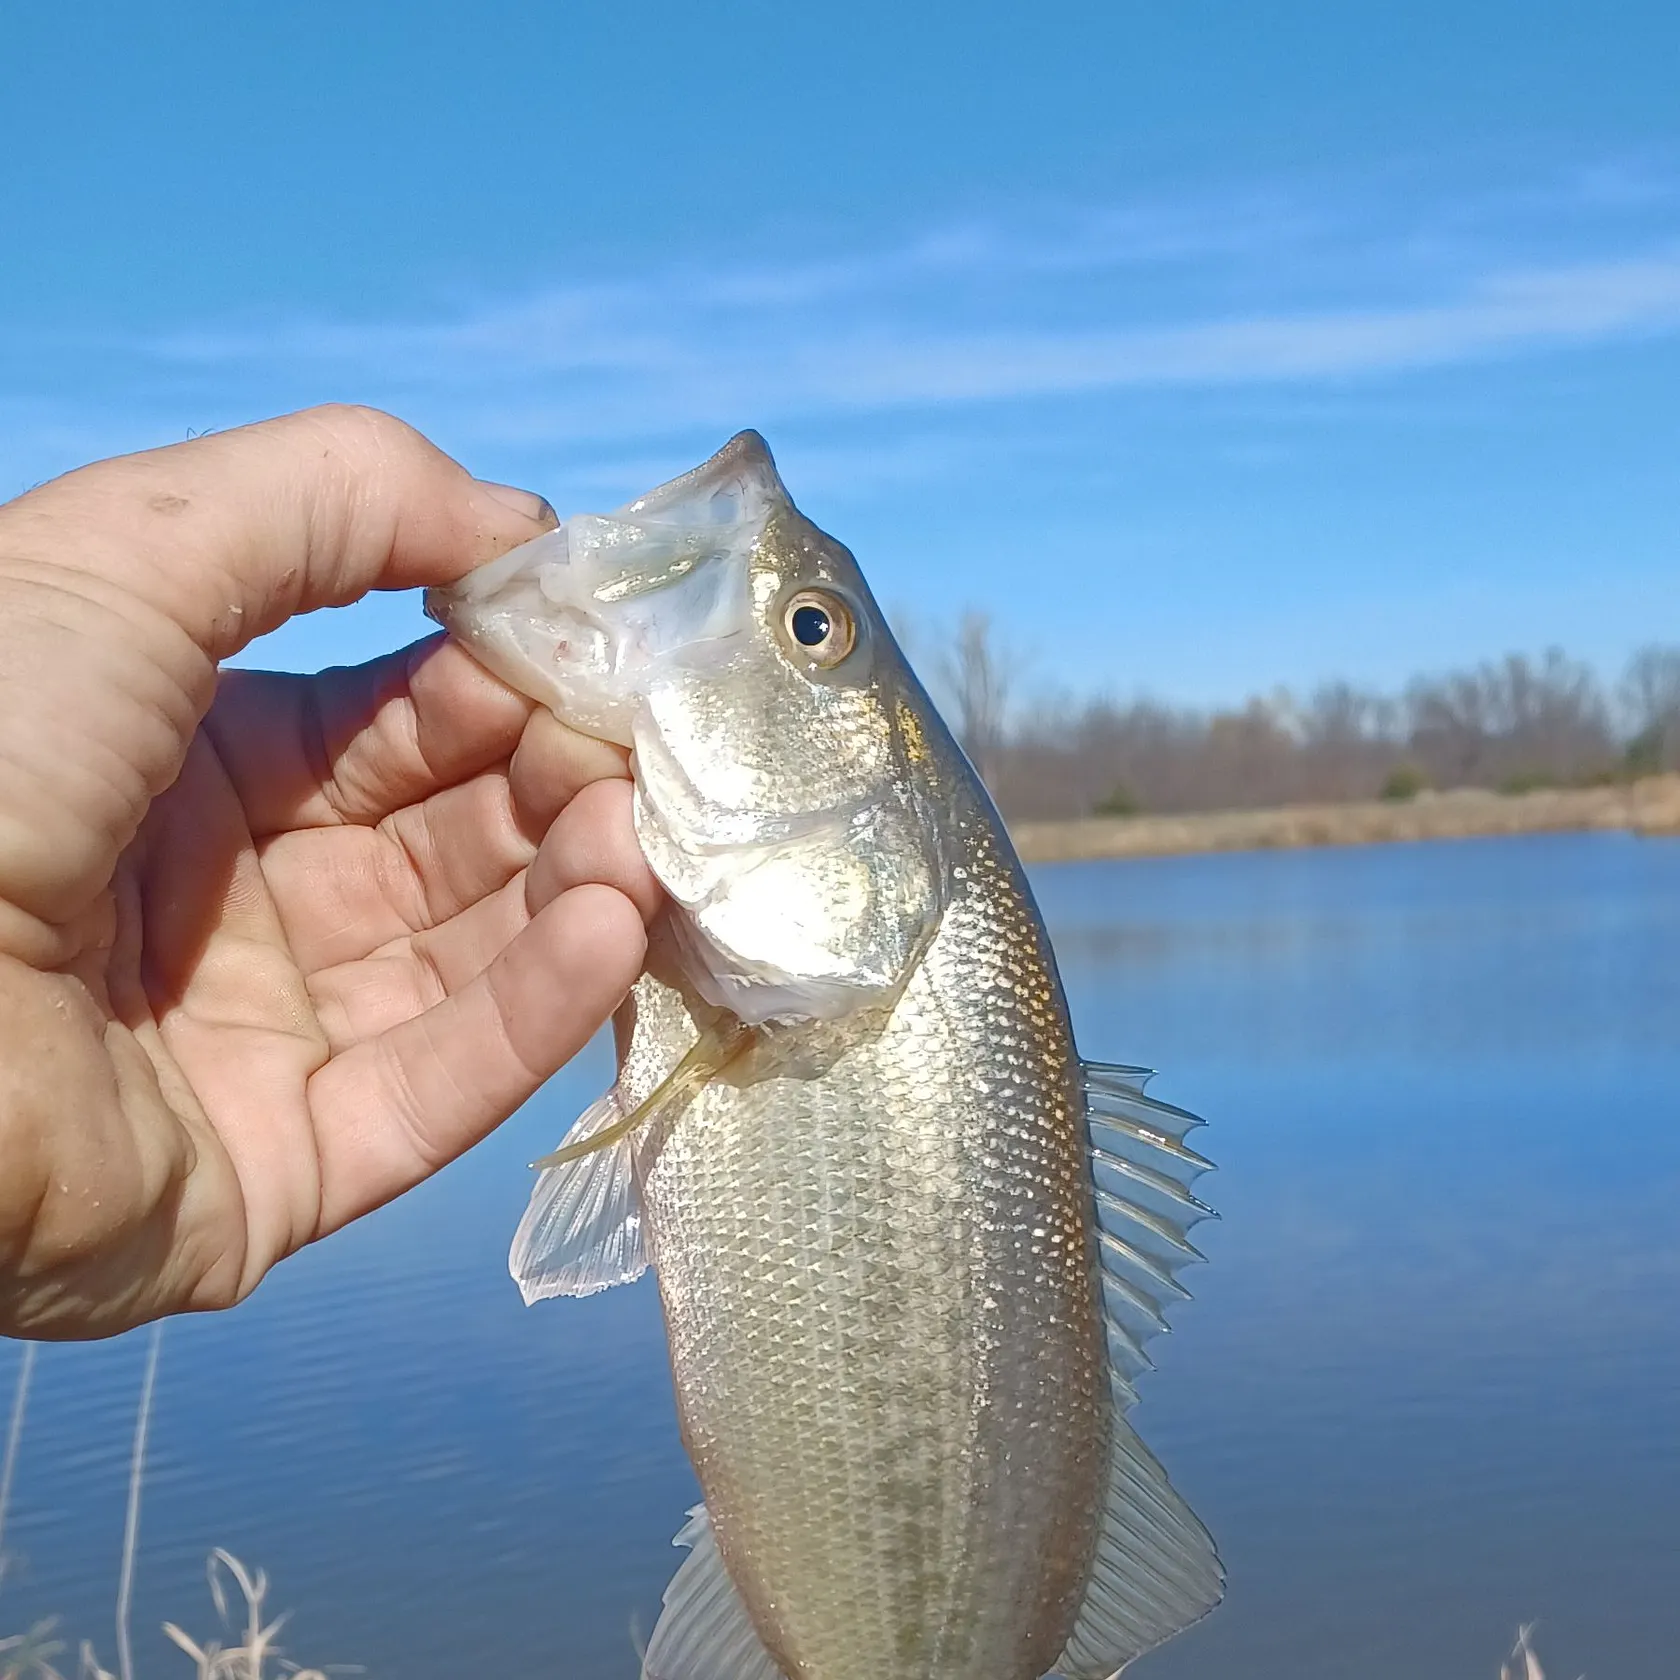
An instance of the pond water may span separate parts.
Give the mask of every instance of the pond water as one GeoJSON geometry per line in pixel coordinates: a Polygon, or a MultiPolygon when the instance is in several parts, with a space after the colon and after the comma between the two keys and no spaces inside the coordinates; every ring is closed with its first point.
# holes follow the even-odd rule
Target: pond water
{"type": "MultiPolygon", "coordinates": [[[[1138,1424],[1221,1542],[1232,1584],[1223,1609],[1135,1670],[1142,1680],[1229,1675],[1249,1680],[1492,1680],[1518,1623],[1532,1619],[1552,1679],[1671,1677],[1680,1667],[1680,1235],[1680,844],[1593,835],[1048,867],[1035,873],[1088,1055],[1160,1066],[1157,1092],[1210,1118],[1199,1139],[1221,1168],[1205,1185],[1225,1218],[1200,1233],[1210,1258],[1143,1388],[1138,1424]]],[[[292,1654],[400,1680],[486,1675],[628,1680],[677,1554],[669,1545],[696,1490],[677,1441],[657,1301],[650,1284],[526,1311],[505,1273],[505,1249],[529,1184],[525,1169],[611,1075],[599,1043],[493,1139],[421,1192],[287,1264],[237,1312],[166,1327],[142,1525],[134,1636],[140,1676],[190,1672],[156,1629],[165,1617],[210,1630],[202,1560],[217,1544],[270,1571],[292,1654]]],[[[40,1352],[4,1544],[16,1559],[0,1590],[0,1634],[53,1612],[109,1662],[130,1433],[145,1336],[40,1352]]],[[[0,1395],[8,1393],[19,1350],[0,1343],[0,1395]]]]}

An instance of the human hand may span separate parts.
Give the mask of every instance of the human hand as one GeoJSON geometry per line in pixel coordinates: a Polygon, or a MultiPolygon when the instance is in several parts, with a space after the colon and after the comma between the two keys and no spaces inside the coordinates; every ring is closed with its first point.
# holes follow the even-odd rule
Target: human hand
{"type": "Polygon", "coordinates": [[[283,1257],[410,1188],[483,1137],[585,1043],[639,973],[658,892],[635,843],[624,754],[560,726],[437,637],[365,666],[308,677],[218,670],[218,662],[296,613],[351,602],[368,591],[444,583],[554,524],[540,498],[480,483],[400,422],[365,410],[323,409],[82,469],[0,508],[0,1333],[63,1338],[109,1334],[162,1314],[236,1303],[283,1257]]]}

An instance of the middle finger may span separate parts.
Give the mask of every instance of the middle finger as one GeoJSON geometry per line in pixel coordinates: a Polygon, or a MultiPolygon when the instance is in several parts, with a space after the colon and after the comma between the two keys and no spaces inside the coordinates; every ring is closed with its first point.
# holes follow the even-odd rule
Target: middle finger
{"type": "Polygon", "coordinates": [[[505,885],[534,858],[540,834],[529,833],[516,812],[505,768],[448,789],[386,818],[375,827],[346,826],[298,830],[264,841],[258,853],[295,959],[306,972],[365,957],[388,943],[440,925],[505,885]]]}

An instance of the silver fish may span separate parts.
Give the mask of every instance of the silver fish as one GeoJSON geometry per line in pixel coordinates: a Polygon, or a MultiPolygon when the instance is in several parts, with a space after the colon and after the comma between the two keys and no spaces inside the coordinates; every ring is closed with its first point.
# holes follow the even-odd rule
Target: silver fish
{"type": "Polygon", "coordinates": [[[1144,1095],[1144,1070],[1079,1062],[1048,937],[1000,818],[899,651],[850,553],[797,512],[757,434],[744,432],[699,468],[606,517],[580,516],[430,597],[427,608],[493,670],[575,726],[633,747],[637,835],[673,906],[655,931],[648,970],[617,1019],[619,1079],[546,1162],[510,1259],[526,1298],[584,1294],[656,1270],[684,1439],[705,1496],[676,1540],[688,1547],[643,1660],[648,1680],[1101,1680],[1212,1609],[1224,1584],[1214,1545],[1127,1421],[1144,1351],[1195,1252],[1185,1231],[1208,1211],[1189,1188],[1208,1163],[1183,1142],[1195,1118],[1144,1095]]]}

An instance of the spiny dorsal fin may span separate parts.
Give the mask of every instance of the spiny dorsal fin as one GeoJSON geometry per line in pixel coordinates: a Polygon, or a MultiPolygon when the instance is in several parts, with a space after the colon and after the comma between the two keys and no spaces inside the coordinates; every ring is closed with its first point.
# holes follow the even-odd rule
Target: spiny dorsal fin
{"type": "Polygon", "coordinates": [[[695,1506],[672,1544],[692,1548],[664,1592],[663,1607],[643,1660],[642,1680],[784,1680],[782,1672],[759,1638],[745,1606],[728,1575],[714,1537],[705,1505],[695,1506]]]}
{"type": "Polygon", "coordinates": [[[1201,1258],[1186,1233],[1212,1211],[1191,1193],[1191,1185],[1211,1164],[1183,1142],[1187,1133],[1203,1123],[1195,1116],[1143,1094],[1150,1070],[1086,1062],[1083,1067],[1087,1128],[1098,1221],[1098,1246],[1112,1379],[1121,1411],[1134,1402],[1136,1375],[1152,1366],[1144,1347],[1149,1338],[1167,1329],[1165,1308],[1188,1294],[1176,1276],[1181,1267],[1201,1258]]]}
{"type": "Polygon", "coordinates": [[[1184,1144],[1184,1135],[1202,1123],[1196,1117],[1144,1095],[1149,1070],[1087,1063],[1083,1070],[1093,1183],[1098,1217],[1098,1247],[1114,1409],[1107,1488],[1093,1571],[1069,1641],[1054,1673],[1064,1680],[1109,1680],[1134,1658],[1158,1645],[1211,1610],[1223,1594],[1223,1573],[1213,1542],[1126,1420],[1138,1372],[1150,1365],[1143,1343],[1166,1328],[1165,1307],[1187,1294],[1175,1274],[1199,1256],[1185,1233],[1211,1211],[1191,1193],[1191,1185],[1211,1164],[1184,1144]]]}

